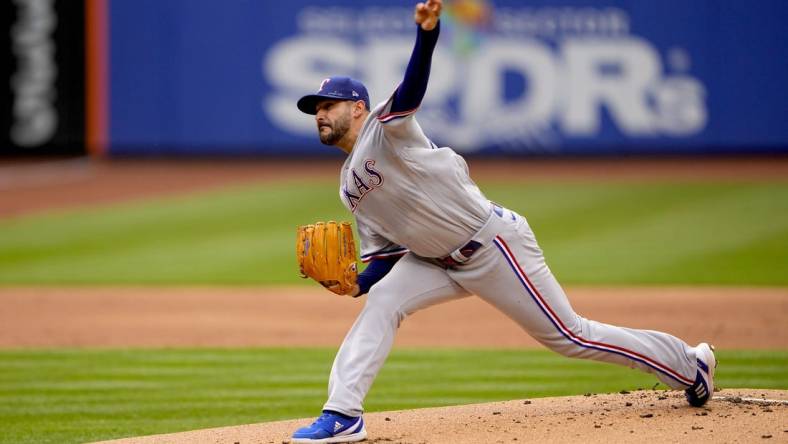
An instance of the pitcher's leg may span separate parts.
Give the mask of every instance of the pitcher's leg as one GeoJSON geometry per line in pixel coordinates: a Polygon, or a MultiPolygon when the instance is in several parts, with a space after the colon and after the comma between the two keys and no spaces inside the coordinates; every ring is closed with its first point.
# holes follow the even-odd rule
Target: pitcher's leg
{"type": "Polygon", "coordinates": [[[395,265],[391,272],[371,289],[364,307],[342,344],[333,364],[329,384],[329,397],[323,409],[339,412],[351,416],[360,416],[363,412],[363,401],[392,347],[396,331],[403,319],[417,310],[443,302],[464,297],[470,294],[449,278],[444,269],[422,261],[408,254],[395,265]]]}
{"type": "Polygon", "coordinates": [[[461,269],[451,274],[464,287],[477,294],[513,319],[536,339],[549,348],[566,356],[598,360],[633,367],[656,375],[659,380],[673,388],[685,388],[695,382],[697,368],[695,350],[680,339],[662,332],[624,328],[585,319],[574,312],[564,292],[545,263],[541,252],[527,224],[524,220],[514,228],[505,230],[495,238],[493,248],[487,248],[467,272],[461,269]]]}

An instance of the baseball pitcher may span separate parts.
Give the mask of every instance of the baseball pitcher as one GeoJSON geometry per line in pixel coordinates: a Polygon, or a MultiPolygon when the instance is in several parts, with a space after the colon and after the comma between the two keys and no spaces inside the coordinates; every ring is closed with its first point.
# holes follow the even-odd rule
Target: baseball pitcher
{"type": "Polygon", "coordinates": [[[547,264],[527,220],[516,212],[489,201],[470,178],[465,160],[450,148],[435,146],[414,118],[427,89],[433,50],[439,37],[441,0],[430,0],[415,6],[416,42],[402,81],[385,101],[371,108],[365,85],[347,76],[324,79],[316,93],[302,97],[296,104],[301,111],[314,116],[321,143],[336,146],[348,155],[340,175],[339,198],[355,218],[360,239],[361,259],[369,264],[362,273],[356,273],[354,240],[348,226],[332,222],[300,227],[296,246],[302,272],[336,293],[356,297],[368,293],[366,304],[341,345],[331,370],[328,395],[322,414],[312,425],[296,430],[292,442],[352,442],[366,438],[362,403],[391,348],[399,325],[410,314],[435,304],[476,295],[500,310],[546,347],[566,356],[602,361],[636,368],[652,374],[671,388],[685,390],[690,405],[701,406],[711,397],[716,360],[712,348],[704,342],[693,348],[678,338],[662,332],[624,328],[588,320],[576,314],[547,264]]]}

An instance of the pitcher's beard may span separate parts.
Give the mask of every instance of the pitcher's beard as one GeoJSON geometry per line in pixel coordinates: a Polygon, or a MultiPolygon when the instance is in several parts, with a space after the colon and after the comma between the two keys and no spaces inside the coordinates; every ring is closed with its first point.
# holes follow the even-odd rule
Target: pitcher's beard
{"type": "Polygon", "coordinates": [[[328,145],[333,145],[338,142],[341,138],[343,134],[339,134],[332,128],[330,132],[326,133],[320,132],[319,134],[320,140],[323,144],[328,145]]]}
{"type": "Polygon", "coordinates": [[[331,131],[327,133],[322,133],[322,127],[319,127],[319,137],[322,144],[329,145],[334,145],[342,139],[348,131],[350,126],[350,122],[349,119],[340,119],[335,122],[334,125],[328,126],[331,131]]]}

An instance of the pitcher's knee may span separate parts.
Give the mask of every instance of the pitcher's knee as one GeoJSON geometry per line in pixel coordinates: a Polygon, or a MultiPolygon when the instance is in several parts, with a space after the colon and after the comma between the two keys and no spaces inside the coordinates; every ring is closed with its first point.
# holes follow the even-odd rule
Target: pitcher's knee
{"type": "Polygon", "coordinates": [[[373,286],[368,294],[366,304],[364,310],[372,312],[383,318],[393,321],[398,326],[407,314],[402,310],[401,301],[397,294],[392,292],[386,291],[385,287],[379,288],[373,286]]]}
{"type": "Polygon", "coordinates": [[[549,334],[540,336],[536,338],[541,343],[553,351],[567,357],[574,358],[584,358],[588,351],[587,347],[583,346],[578,338],[582,333],[582,323],[583,319],[578,316],[576,316],[571,323],[567,322],[562,329],[557,329],[549,334]]]}
{"type": "Polygon", "coordinates": [[[568,338],[560,334],[551,334],[549,335],[545,335],[535,336],[534,338],[543,345],[552,351],[569,358],[580,357],[583,348],[568,338]]]}

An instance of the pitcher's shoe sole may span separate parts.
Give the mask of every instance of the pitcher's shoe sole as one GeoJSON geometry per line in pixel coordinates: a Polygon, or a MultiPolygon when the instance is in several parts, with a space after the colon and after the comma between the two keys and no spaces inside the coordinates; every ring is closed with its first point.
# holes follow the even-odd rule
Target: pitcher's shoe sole
{"type": "Polygon", "coordinates": [[[711,397],[714,391],[714,374],[717,364],[716,358],[714,354],[714,347],[706,343],[700,343],[696,348],[697,368],[698,366],[695,383],[684,391],[690,405],[697,407],[703,406],[711,397]]]}

